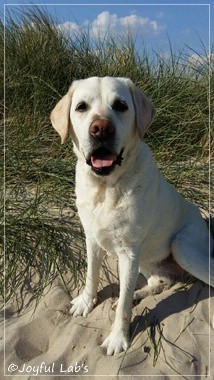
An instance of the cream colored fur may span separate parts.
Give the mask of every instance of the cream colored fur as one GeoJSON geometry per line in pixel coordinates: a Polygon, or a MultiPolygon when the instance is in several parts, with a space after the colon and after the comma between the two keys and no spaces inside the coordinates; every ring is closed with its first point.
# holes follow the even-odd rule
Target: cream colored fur
{"type": "Polygon", "coordinates": [[[129,327],[133,297],[137,299],[159,292],[172,284],[172,277],[169,269],[162,267],[161,262],[171,255],[180,267],[199,279],[214,286],[214,270],[213,259],[210,259],[210,275],[209,271],[209,246],[210,240],[207,226],[196,207],[181,196],[164,178],[158,169],[149,148],[142,140],[145,132],[153,120],[155,111],[152,104],[129,79],[106,77],[102,78],[94,77],[74,82],[67,93],[54,108],[51,115],[52,124],[60,135],[63,143],[70,133],[73,140],[74,150],[78,158],[76,168],[76,201],[80,218],[86,235],[88,265],[85,288],[82,293],[72,301],[71,314],[86,316],[93,308],[97,293],[100,266],[105,252],[118,255],[120,278],[120,291],[115,320],[109,335],[103,343],[108,355],[116,354],[129,347],[129,327]],[[93,121],[102,118],[111,122],[115,128],[115,145],[117,154],[124,148],[122,166],[117,165],[109,175],[99,177],[85,161],[92,150],[89,129],[93,121]],[[147,279],[148,285],[134,293],[139,269],[147,279]],[[121,112],[113,109],[112,105],[116,98],[123,99],[128,106],[128,110],[121,112]],[[77,105],[83,101],[87,103],[87,109],[83,112],[77,112],[77,105]]]}

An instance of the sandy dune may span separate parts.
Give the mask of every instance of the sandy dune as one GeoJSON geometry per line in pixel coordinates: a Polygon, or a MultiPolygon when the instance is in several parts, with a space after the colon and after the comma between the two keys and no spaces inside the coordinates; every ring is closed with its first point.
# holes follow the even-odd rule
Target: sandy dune
{"type": "MultiPolygon", "coordinates": [[[[56,283],[46,290],[36,309],[33,304],[18,316],[12,314],[10,304],[6,308],[5,333],[5,342],[2,335],[0,357],[2,364],[4,360],[4,343],[5,345],[5,374],[10,375],[10,379],[24,378],[55,379],[59,380],[69,376],[79,375],[88,379],[92,375],[101,375],[109,379],[114,379],[118,375],[126,375],[123,379],[149,375],[154,379],[161,374],[161,379],[170,379],[177,375],[182,375],[186,378],[193,379],[211,375],[212,380],[214,373],[214,322],[212,318],[214,311],[213,289],[210,289],[211,297],[209,297],[209,287],[198,281],[185,287],[180,283],[159,295],[144,299],[137,305],[133,306],[131,327],[130,331],[132,338],[131,346],[127,352],[111,357],[106,356],[105,350],[100,345],[109,332],[115,315],[115,310],[111,307],[118,294],[117,265],[116,260],[110,259],[106,265],[111,272],[102,271],[98,303],[87,318],[80,317],[74,318],[68,314],[71,298],[65,291],[60,283],[56,283]]],[[[2,365],[0,379],[4,379],[4,370],[2,365]]],[[[70,296],[75,296],[76,290],[70,296]]]]}

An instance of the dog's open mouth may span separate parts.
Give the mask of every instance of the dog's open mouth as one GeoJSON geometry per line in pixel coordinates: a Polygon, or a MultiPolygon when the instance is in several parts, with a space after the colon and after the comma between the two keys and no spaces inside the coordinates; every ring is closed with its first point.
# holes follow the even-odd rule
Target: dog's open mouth
{"type": "Polygon", "coordinates": [[[91,156],[86,160],[87,164],[91,166],[93,171],[98,174],[101,175],[108,175],[114,169],[115,165],[121,165],[123,157],[122,158],[123,148],[121,151],[119,155],[117,155],[106,148],[102,147],[100,147],[92,152],[91,156]]]}

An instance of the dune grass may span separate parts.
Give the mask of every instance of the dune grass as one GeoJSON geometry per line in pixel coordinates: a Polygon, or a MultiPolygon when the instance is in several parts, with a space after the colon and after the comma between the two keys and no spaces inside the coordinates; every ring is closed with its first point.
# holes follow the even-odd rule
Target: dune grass
{"type": "MultiPolygon", "coordinates": [[[[7,15],[6,26],[0,25],[0,52],[3,56],[3,41],[5,32],[5,203],[2,198],[1,216],[5,208],[5,231],[2,223],[1,245],[5,233],[5,290],[6,302],[16,295],[19,302],[27,288],[37,298],[48,284],[59,274],[66,286],[67,280],[66,274],[70,272],[70,281],[76,282],[84,272],[85,264],[84,238],[76,212],[74,196],[74,180],[75,158],[73,154],[71,140],[62,146],[59,138],[51,126],[49,118],[50,112],[61,96],[65,94],[72,80],[97,75],[123,76],[130,77],[152,100],[156,107],[157,116],[145,139],[152,149],[160,167],[170,182],[174,184],[187,198],[206,209],[208,208],[209,150],[209,56],[204,52],[206,58],[202,64],[188,62],[188,57],[191,53],[191,49],[176,54],[171,47],[171,56],[165,60],[160,52],[149,54],[145,46],[140,51],[136,49],[135,42],[129,35],[118,36],[115,40],[107,36],[102,40],[94,40],[85,32],[70,36],[58,28],[56,21],[39,8],[32,7],[30,12],[22,11],[19,16],[7,15]]],[[[0,66],[0,76],[3,81],[3,65],[0,66]]],[[[1,138],[3,142],[3,133],[1,129],[1,138]]],[[[3,113],[3,103],[0,109],[3,113]]],[[[0,290],[3,295],[3,285],[0,290]]]]}

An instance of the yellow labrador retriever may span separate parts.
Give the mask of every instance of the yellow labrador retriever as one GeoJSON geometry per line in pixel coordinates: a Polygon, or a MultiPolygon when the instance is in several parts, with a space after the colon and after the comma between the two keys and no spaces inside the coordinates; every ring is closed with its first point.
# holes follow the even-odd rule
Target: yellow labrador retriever
{"type": "Polygon", "coordinates": [[[147,129],[152,122],[155,114],[154,107],[151,102],[133,83],[129,78],[93,77],[87,79],[74,81],[68,92],[59,102],[51,113],[52,124],[61,137],[62,143],[71,135],[75,152],[78,158],[76,168],[76,200],[79,214],[86,236],[88,265],[85,288],[81,294],[72,301],[71,315],[85,317],[93,308],[97,293],[100,265],[105,252],[117,254],[119,263],[120,291],[115,320],[111,331],[102,346],[106,347],[108,355],[117,354],[129,347],[129,327],[133,297],[139,299],[159,292],[172,285],[172,266],[162,265],[169,257],[173,257],[180,267],[201,280],[214,286],[214,269],[213,260],[209,256],[209,248],[212,244],[207,227],[196,206],[184,199],[164,178],[158,169],[149,148],[142,140],[147,129]],[[134,293],[139,269],[149,284],[134,293]]]}

